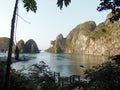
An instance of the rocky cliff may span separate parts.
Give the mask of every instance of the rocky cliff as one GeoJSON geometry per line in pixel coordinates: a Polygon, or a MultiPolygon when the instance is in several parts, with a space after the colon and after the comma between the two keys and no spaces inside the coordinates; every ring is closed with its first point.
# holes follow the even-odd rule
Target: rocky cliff
{"type": "MultiPolygon", "coordinates": [[[[25,44],[23,40],[18,41],[16,45],[17,46],[18,46],[20,53],[39,53],[39,50],[37,45],[35,41],[31,39],[29,40],[28,40],[25,44]]],[[[1,37],[0,40],[0,51],[3,52],[8,51],[9,45],[9,38],[5,37],[1,37]]],[[[13,53],[15,49],[15,45],[13,45],[13,53]]]]}
{"type": "Polygon", "coordinates": [[[33,39],[29,39],[25,44],[23,40],[18,41],[18,43],[16,44],[18,47],[20,51],[20,53],[39,53],[39,51],[38,47],[36,43],[33,39]]]}
{"type": "Polygon", "coordinates": [[[51,45],[49,49],[47,51],[52,52],[55,53],[53,52],[58,53],[64,53],[65,52],[64,49],[66,38],[64,38],[62,34],[59,34],[56,38],[56,40],[52,41],[51,40],[51,45]]]}
{"type": "Polygon", "coordinates": [[[21,53],[25,53],[25,44],[23,40],[21,40],[17,42],[16,46],[18,46],[20,54],[21,53]]]}
{"type": "Polygon", "coordinates": [[[58,53],[57,50],[62,50],[61,53],[63,52],[68,53],[79,53],[86,54],[103,55],[111,55],[120,54],[120,24],[119,24],[120,22],[116,22],[112,23],[107,19],[109,18],[111,14],[110,13],[107,17],[107,18],[104,22],[99,24],[99,25],[96,26],[96,23],[93,21],[89,21],[78,25],[68,34],[66,38],[62,38],[63,37],[62,35],[58,35],[57,37],[62,36],[61,39],[60,41],[59,38],[56,38],[56,40],[54,40],[51,44],[50,48],[47,50],[50,51],[58,53]]]}

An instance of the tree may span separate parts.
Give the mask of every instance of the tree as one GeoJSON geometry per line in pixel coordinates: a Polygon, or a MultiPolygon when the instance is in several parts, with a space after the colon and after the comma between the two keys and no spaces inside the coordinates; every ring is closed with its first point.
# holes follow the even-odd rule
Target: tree
{"type": "Polygon", "coordinates": [[[107,10],[111,10],[112,16],[109,18],[111,22],[118,21],[120,17],[120,0],[100,0],[101,2],[98,7],[97,10],[100,11],[107,10]]]}
{"type": "Polygon", "coordinates": [[[28,75],[30,79],[31,78],[39,87],[40,85],[41,90],[59,90],[55,88],[57,88],[57,85],[55,81],[54,74],[53,74],[51,70],[50,72],[50,69],[48,65],[45,65],[47,64],[43,61],[41,61],[37,64],[34,64],[30,66],[28,75]]]}
{"type": "Polygon", "coordinates": [[[19,50],[18,46],[16,46],[15,51],[15,59],[18,60],[19,60],[19,50]]]}
{"type": "MultiPolygon", "coordinates": [[[[11,23],[11,27],[10,40],[8,54],[7,62],[6,73],[5,82],[4,87],[5,85],[5,90],[9,90],[9,86],[10,76],[11,65],[10,67],[11,62],[12,50],[13,42],[14,34],[14,30],[16,18],[16,14],[18,6],[18,1],[20,0],[16,0],[14,9],[12,18],[11,23]]],[[[37,4],[35,0],[23,0],[23,4],[25,9],[28,11],[30,11],[30,10],[34,12],[36,12],[37,8],[37,4]]],[[[67,7],[71,1],[72,0],[58,0],[57,2],[58,8],[59,6],[61,10],[63,6],[63,2],[66,7],[67,7]]]]}
{"type": "Polygon", "coordinates": [[[13,16],[11,22],[11,32],[10,37],[9,48],[7,61],[6,74],[5,81],[5,85],[4,83],[5,87],[4,85],[5,90],[9,90],[10,74],[11,66],[10,68],[11,61],[12,49],[13,43],[14,33],[15,21],[16,17],[16,13],[18,5],[18,0],[16,0],[15,7],[14,6],[13,16]]]}
{"type": "Polygon", "coordinates": [[[120,65],[116,64],[116,62],[108,62],[104,63],[100,65],[95,66],[93,69],[86,70],[85,75],[86,73],[86,78],[89,78],[90,80],[88,84],[88,90],[119,90],[120,86],[120,65]]]}

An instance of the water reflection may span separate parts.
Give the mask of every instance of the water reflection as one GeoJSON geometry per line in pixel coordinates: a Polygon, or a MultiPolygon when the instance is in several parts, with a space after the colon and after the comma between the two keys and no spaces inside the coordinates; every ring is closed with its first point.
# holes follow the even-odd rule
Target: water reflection
{"type": "Polygon", "coordinates": [[[107,61],[107,57],[102,56],[88,55],[73,54],[72,54],[71,55],[71,59],[69,59],[73,61],[73,62],[71,66],[69,67],[72,73],[73,72],[77,74],[82,76],[83,78],[84,76],[83,72],[87,69],[89,69],[98,64],[100,64],[107,61]]]}
{"type": "Polygon", "coordinates": [[[62,74],[60,75],[69,76],[74,74],[81,75],[83,77],[84,77],[84,73],[83,75],[84,70],[91,68],[91,67],[96,65],[99,64],[100,64],[107,61],[107,57],[103,56],[86,55],[78,54],[55,54],[43,52],[39,53],[41,54],[35,54],[36,58],[36,59],[24,62],[19,62],[12,64],[13,67],[17,69],[19,69],[23,66],[21,65],[26,65],[24,66],[28,67],[33,64],[35,63],[39,63],[39,61],[45,61],[47,65],[48,64],[50,66],[52,71],[60,72],[62,74]],[[82,65],[82,67],[79,66],[82,65]]]}

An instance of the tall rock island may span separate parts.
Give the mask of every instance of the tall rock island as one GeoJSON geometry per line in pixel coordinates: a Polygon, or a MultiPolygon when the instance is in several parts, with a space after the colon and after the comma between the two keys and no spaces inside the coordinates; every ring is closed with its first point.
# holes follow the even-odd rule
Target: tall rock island
{"type": "MultiPolygon", "coordinates": [[[[16,44],[16,45],[14,43],[13,48],[13,53],[15,49],[15,46],[16,46],[18,46],[20,54],[21,53],[39,53],[39,49],[36,43],[33,39],[29,39],[26,43],[22,40],[18,41],[16,44]]],[[[1,52],[5,52],[8,51],[9,45],[9,41],[10,39],[6,37],[0,37],[0,50],[1,52]]]]}
{"type": "Polygon", "coordinates": [[[78,53],[85,54],[102,55],[113,55],[120,54],[120,22],[116,22],[112,23],[109,21],[109,16],[110,18],[111,14],[108,14],[107,19],[103,22],[98,25],[93,21],[88,21],[78,25],[68,34],[66,38],[64,38],[62,34],[59,34],[56,39],[56,40],[51,41],[51,45],[50,46],[47,50],[47,51],[57,53],[78,53]]]}
{"type": "Polygon", "coordinates": [[[20,50],[20,53],[39,53],[39,51],[38,47],[36,43],[33,39],[29,39],[25,44],[23,40],[18,41],[18,43],[16,44],[20,50]]]}

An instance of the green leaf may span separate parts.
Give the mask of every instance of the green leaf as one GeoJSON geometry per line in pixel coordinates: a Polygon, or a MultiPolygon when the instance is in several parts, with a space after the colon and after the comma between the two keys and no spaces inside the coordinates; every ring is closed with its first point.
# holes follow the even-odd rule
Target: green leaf
{"type": "Polygon", "coordinates": [[[63,6],[63,2],[66,7],[67,7],[71,1],[72,0],[58,0],[57,2],[57,6],[60,7],[61,10],[63,6]]]}
{"type": "Polygon", "coordinates": [[[27,11],[31,11],[30,10],[36,13],[37,8],[37,4],[35,0],[23,0],[24,8],[26,8],[27,11]]]}

